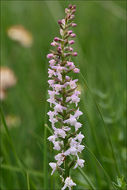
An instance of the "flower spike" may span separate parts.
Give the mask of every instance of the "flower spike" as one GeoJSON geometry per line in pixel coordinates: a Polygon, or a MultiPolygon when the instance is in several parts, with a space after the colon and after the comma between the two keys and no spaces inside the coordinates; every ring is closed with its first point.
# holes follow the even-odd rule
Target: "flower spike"
{"type": "Polygon", "coordinates": [[[78,25],[73,22],[75,16],[74,14],[76,10],[76,5],[69,5],[69,7],[65,9],[65,14],[66,14],[64,19],[58,21],[60,28],[60,33],[61,37],[55,37],[51,45],[54,49],[46,56],[49,60],[49,67],[48,71],[49,77],[48,83],[51,90],[48,90],[49,98],[47,101],[50,103],[51,111],[48,112],[49,120],[51,123],[53,131],[53,135],[48,137],[48,140],[53,143],[53,149],[59,152],[54,158],[56,162],[50,162],[49,164],[52,169],[51,175],[57,170],[60,174],[61,179],[62,177],[63,186],[61,190],[63,190],[67,188],[72,189],[72,187],[76,185],[71,178],[69,174],[70,168],[75,169],[79,166],[80,167],[84,167],[84,160],[78,157],[84,148],[84,145],[81,145],[82,139],[83,141],[84,136],[79,130],[83,125],[78,121],[79,117],[83,114],[78,108],[78,104],[80,100],[80,91],[77,90],[77,85],[78,79],[72,79],[71,73],[79,73],[80,71],[75,65],[70,58],[77,56],[77,52],[74,52],[71,46],[76,42],[71,39],[76,37],[76,34],[72,31],[71,27],[75,27],[78,25]],[[71,162],[70,156],[74,159],[71,162]]]}

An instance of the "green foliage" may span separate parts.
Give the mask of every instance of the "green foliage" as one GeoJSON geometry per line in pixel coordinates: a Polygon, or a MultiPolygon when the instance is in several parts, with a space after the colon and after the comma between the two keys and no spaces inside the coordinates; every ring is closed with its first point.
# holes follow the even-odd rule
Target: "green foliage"
{"type": "MultiPolygon", "coordinates": [[[[7,92],[7,97],[1,104],[1,155],[0,159],[1,167],[1,175],[0,190],[22,190],[37,190],[41,189],[46,190],[55,190],[60,189],[60,181],[57,172],[51,177],[51,168],[49,168],[48,163],[53,160],[54,154],[51,144],[46,140],[52,131],[48,120],[47,113],[49,106],[46,101],[48,88],[47,81],[47,75],[48,61],[45,56],[49,53],[51,39],[59,34],[57,20],[62,18],[64,13],[64,8],[68,5],[68,1],[1,1],[2,10],[1,17],[1,66],[7,66],[13,70],[17,78],[17,84],[7,92]],[[33,34],[33,44],[31,48],[25,48],[18,43],[10,39],[7,35],[7,29],[11,26],[20,24],[33,34]],[[7,115],[13,115],[21,121],[14,124],[7,122],[7,115]]],[[[127,168],[126,161],[127,163],[126,130],[126,62],[125,41],[126,33],[125,26],[126,22],[125,13],[125,2],[111,2],[109,1],[104,3],[99,1],[74,1],[77,7],[76,20],[78,26],[75,30],[77,36],[74,48],[79,52],[75,62],[79,67],[81,71],[79,78],[79,88],[81,91],[81,97],[80,108],[85,114],[80,118],[83,125],[82,131],[85,136],[84,143],[86,147],[82,155],[86,162],[84,168],[75,170],[70,173],[77,184],[74,190],[94,189],[99,190],[119,189],[126,190],[127,168]]]]}
{"type": "Polygon", "coordinates": [[[121,178],[117,177],[117,185],[115,182],[114,185],[115,185],[117,189],[121,190],[125,190],[127,186],[127,183],[126,183],[123,175],[121,178]]]}

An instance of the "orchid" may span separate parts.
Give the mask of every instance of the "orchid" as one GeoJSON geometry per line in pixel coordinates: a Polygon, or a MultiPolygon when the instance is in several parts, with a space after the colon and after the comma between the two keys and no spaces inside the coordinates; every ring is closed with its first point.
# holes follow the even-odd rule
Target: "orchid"
{"type": "Polygon", "coordinates": [[[71,46],[76,42],[71,39],[77,36],[69,27],[75,27],[76,23],[73,22],[74,16],[76,9],[76,5],[69,5],[69,7],[65,9],[65,14],[66,14],[64,19],[58,21],[60,28],[60,33],[61,37],[55,37],[51,45],[54,49],[46,56],[49,60],[49,67],[48,72],[49,78],[48,82],[50,89],[49,91],[48,89],[49,99],[47,100],[50,104],[51,110],[47,113],[52,126],[53,131],[53,135],[49,136],[48,140],[53,143],[53,149],[59,152],[54,158],[56,162],[50,162],[49,164],[52,169],[52,175],[56,171],[61,171],[60,176],[62,179],[63,185],[62,190],[67,188],[72,189],[72,187],[76,185],[72,180],[69,173],[71,168],[76,169],[78,166],[83,168],[85,160],[79,158],[79,154],[81,153],[84,148],[84,145],[81,145],[82,139],[83,141],[84,136],[79,130],[83,125],[78,121],[79,117],[83,114],[79,109],[78,104],[80,100],[80,91],[77,90],[77,85],[78,79],[72,79],[71,72],[75,73],[79,73],[80,71],[75,65],[70,57],[77,56],[77,52],[74,52],[71,46]]]}

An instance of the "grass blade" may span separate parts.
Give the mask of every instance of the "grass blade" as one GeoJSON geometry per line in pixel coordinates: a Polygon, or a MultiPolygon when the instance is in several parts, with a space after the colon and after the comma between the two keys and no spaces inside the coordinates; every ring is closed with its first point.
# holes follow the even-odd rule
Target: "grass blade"
{"type": "Polygon", "coordinates": [[[96,190],[96,189],[93,184],[89,178],[82,169],[83,168],[79,168],[78,166],[79,173],[80,172],[87,182],[91,188],[91,189],[96,190]]]}
{"type": "Polygon", "coordinates": [[[3,112],[1,106],[0,108],[0,113],[2,122],[6,132],[7,137],[12,149],[14,155],[17,163],[20,168],[21,168],[23,173],[24,173],[24,168],[19,158],[18,157],[17,153],[16,152],[12,141],[11,136],[9,132],[8,127],[5,120],[3,112]]]}
{"type": "Polygon", "coordinates": [[[30,190],[30,186],[29,177],[28,171],[27,173],[27,190],[30,190]]]}
{"type": "MultiPolygon", "coordinates": [[[[1,164],[1,168],[7,170],[11,170],[9,171],[15,172],[22,173],[22,169],[15,166],[13,166],[5,164],[1,164]]],[[[26,169],[25,172],[26,173],[30,173],[28,174],[32,175],[36,177],[43,178],[43,175],[41,171],[31,170],[26,169]]]]}
{"type": "Polygon", "coordinates": [[[100,162],[96,157],[94,153],[89,149],[87,145],[85,145],[86,149],[88,150],[91,155],[95,160],[99,166],[103,171],[108,180],[113,187],[114,189],[114,186],[110,178],[110,177],[100,162]]]}
{"type": "Polygon", "coordinates": [[[103,115],[102,114],[99,106],[95,99],[95,98],[90,88],[89,87],[87,82],[84,77],[82,73],[80,71],[80,74],[83,80],[85,85],[89,91],[94,102],[98,112],[103,123],[104,128],[108,139],[108,142],[110,146],[112,153],[112,154],[114,161],[116,169],[118,176],[120,176],[120,174],[116,159],[113,147],[109,132],[106,126],[105,122],[103,118],[103,115]]]}

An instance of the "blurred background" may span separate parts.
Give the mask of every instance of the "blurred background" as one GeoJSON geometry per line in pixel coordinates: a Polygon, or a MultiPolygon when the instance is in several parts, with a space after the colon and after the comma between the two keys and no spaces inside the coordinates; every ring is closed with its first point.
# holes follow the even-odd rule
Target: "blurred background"
{"type": "MultiPolygon", "coordinates": [[[[49,105],[46,101],[48,88],[47,79],[48,59],[47,61],[46,56],[49,52],[51,42],[54,37],[59,35],[59,27],[56,21],[64,17],[64,9],[69,5],[70,1],[1,1],[1,65],[0,69],[1,79],[0,93],[1,105],[1,154],[0,158],[1,168],[1,181],[0,186],[1,190],[56,190],[61,188],[60,181],[57,173],[51,176],[51,169],[48,164],[52,160],[55,153],[52,149],[52,145],[46,140],[50,133],[50,124],[48,120],[47,113],[49,109],[49,105]]],[[[127,151],[126,142],[126,105],[126,51],[126,1],[71,1],[77,6],[76,19],[77,26],[74,30],[77,36],[74,48],[78,53],[78,57],[73,61],[77,64],[81,71],[79,75],[79,88],[81,92],[80,110],[85,113],[80,119],[83,124],[82,131],[85,136],[84,144],[87,148],[83,151],[82,158],[86,159],[85,167],[81,170],[78,169],[71,172],[73,179],[77,184],[74,190],[95,189],[99,190],[118,189],[126,189],[126,180],[127,174],[126,155],[127,151]]]]}

